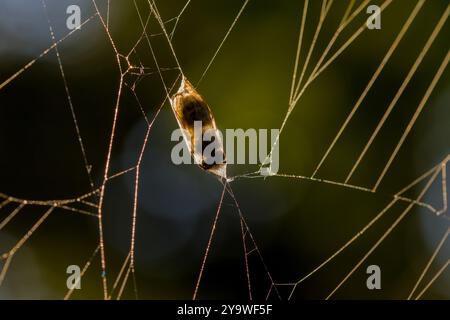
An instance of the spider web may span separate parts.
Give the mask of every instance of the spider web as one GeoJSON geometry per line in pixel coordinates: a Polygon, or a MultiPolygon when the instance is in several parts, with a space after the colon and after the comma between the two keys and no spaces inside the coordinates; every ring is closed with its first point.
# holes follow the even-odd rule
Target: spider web
{"type": "MultiPolygon", "coordinates": [[[[430,4],[424,0],[418,0],[406,15],[399,30],[392,32],[394,37],[387,50],[379,59],[372,73],[343,122],[327,144],[311,173],[303,175],[283,171],[268,177],[261,177],[258,170],[237,174],[222,184],[207,241],[203,244],[202,257],[193,286],[192,298],[206,297],[201,294],[208,268],[225,207],[231,208],[238,221],[242,254],[244,281],[248,298],[293,299],[304,283],[314,276],[322,276],[330,266],[338,265],[338,259],[359,242],[369,243],[349,266],[347,261],[341,277],[327,285],[330,289],[323,298],[332,299],[393,233],[419,208],[426,212],[445,229],[427,260],[418,262],[415,268],[421,271],[415,279],[408,279],[411,287],[404,299],[420,299],[447,272],[450,259],[445,251],[450,231],[447,189],[447,166],[450,154],[445,155],[440,161],[411,182],[402,182],[400,189],[392,191],[384,181],[390,175],[402,148],[444,75],[450,58],[450,50],[441,52],[426,87],[419,89],[425,91],[418,101],[409,100],[409,109],[414,111],[405,124],[400,122],[401,132],[393,147],[384,147],[387,158],[379,172],[371,172],[367,176],[376,182],[369,186],[352,182],[368,153],[382,137],[382,129],[393,117],[402,97],[410,93],[407,89],[433,46],[444,33],[448,36],[447,20],[450,13],[450,4],[442,5],[441,15],[428,22],[431,29],[424,43],[415,42],[418,53],[405,76],[395,87],[386,109],[380,116],[343,180],[335,179],[321,174],[333,161],[331,157],[355,121],[357,113],[365,107],[366,100],[378,98],[370,95],[390,67],[389,63],[422,13],[430,4]],[[337,192],[341,189],[352,191],[352,197],[366,195],[388,199],[387,204],[360,227],[354,230],[354,235],[340,245],[307,272],[287,281],[271,267],[279,260],[276,256],[266,255],[247,217],[248,213],[236,189],[238,184],[250,184],[260,180],[267,185],[274,180],[286,180],[291,184],[303,183],[316,184],[321,188],[330,187],[337,192]],[[429,202],[426,194],[433,188],[438,188],[441,204],[429,202]],[[381,228],[373,240],[364,237],[376,227],[381,228]],[[395,215],[393,219],[382,225],[388,214],[395,215]]],[[[42,0],[51,45],[22,67],[0,79],[0,93],[7,91],[40,61],[53,53],[57,63],[78,145],[89,187],[86,193],[65,199],[40,200],[24,199],[9,194],[7,189],[0,193],[2,218],[0,222],[1,232],[28,210],[39,211],[39,216],[14,244],[1,254],[0,288],[14,266],[14,258],[55,212],[70,212],[84,216],[97,226],[98,242],[94,244],[84,263],[80,262],[82,279],[90,272],[101,281],[102,299],[121,299],[128,288],[136,298],[141,298],[136,265],[136,249],[144,158],[152,144],[153,131],[181,76],[188,76],[178,55],[176,36],[182,22],[195,0],[188,0],[177,9],[177,14],[167,17],[162,12],[163,4],[152,0],[130,1],[130,10],[137,25],[136,32],[125,45],[116,40],[112,13],[116,4],[108,0],[92,0],[90,12],[79,28],[60,36],[56,34],[49,10],[54,1],[42,0]],[[86,142],[90,137],[83,132],[61,48],[64,42],[86,31],[94,22],[106,38],[119,74],[112,109],[112,119],[107,130],[106,155],[97,178],[94,174],[86,142]],[[129,212],[130,228],[125,258],[114,268],[108,258],[108,249],[105,243],[105,219],[108,215],[107,194],[114,182],[127,176],[133,184],[132,204],[129,212]],[[129,167],[117,169],[113,162],[114,150],[118,148],[122,110],[131,103],[127,94],[131,95],[141,117],[145,122],[145,132],[137,146],[137,159],[129,167]],[[143,93],[148,78],[163,89],[161,99],[150,114],[143,93]],[[100,274],[91,271],[93,265],[100,263],[100,274]]],[[[308,108],[300,105],[314,87],[352,46],[356,45],[363,34],[368,33],[365,10],[372,2],[368,0],[358,2],[351,0],[344,4],[333,0],[317,2],[301,1],[301,12],[297,16],[299,27],[294,58],[288,99],[276,144],[287,134],[291,118],[298,108],[308,108]]],[[[198,86],[205,83],[214,69],[214,63],[232,34],[239,32],[239,23],[251,5],[255,8],[261,5],[256,1],[245,0],[237,3],[233,17],[222,30],[221,40],[210,45],[217,47],[194,83],[198,86]]],[[[383,14],[387,14],[395,1],[388,0],[379,2],[383,14]]],[[[64,296],[65,300],[71,298],[76,290],[68,290],[64,296]]],[[[288,265],[289,261],[279,262],[282,268],[288,265]]]]}

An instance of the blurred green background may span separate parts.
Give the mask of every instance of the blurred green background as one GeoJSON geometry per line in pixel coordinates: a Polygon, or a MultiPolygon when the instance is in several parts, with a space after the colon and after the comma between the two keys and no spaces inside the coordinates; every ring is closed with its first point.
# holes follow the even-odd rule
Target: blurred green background
{"type": "MultiPolygon", "coordinates": [[[[450,80],[448,70],[442,77],[376,194],[318,182],[291,178],[239,179],[231,184],[244,215],[273,279],[278,283],[295,282],[335,252],[392,200],[392,195],[445,158],[450,150],[450,80]]],[[[170,159],[170,135],[177,125],[167,102],[153,124],[141,168],[136,247],[136,281],[140,299],[191,299],[222,187],[214,177],[193,166],[174,166],[170,159]]],[[[52,50],[0,91],[0,192],[21,198],[46,200],[72,198],[91,191],[54,49],[52,50]]],[[[219,128],[279,128],[287,111],[303,1],[250,1],[198,88],[213,111],[219,128]]],[[[417,2],[408,0],[395,0],[382,14],[382,30],[367,30],[310,86],[292,113],[280,138],[280,173],[310,176],[417,2]]],[[[114,51],[98,16],[57,45],[96,187],[102,182],[120,75],[114,51]]],[[[57,209],[16,254],[0,290],[0,299],[28,298],[61,299],[66,291],[67,265],[84,265],[98,244],[97,218],[57,209]]],[[[449,226],[449,220],[417,206],[333,297],[356,299],[406,299],[438,242],[449,226]],[[366,266],[378,264],[382,271],[382,290],[366,289],[366,266]]],[[[446,8],[448,0],[428,0],[317,176],[342,183],[446,8]]],[[[144,67],[149,76],[125,75],[110,170],[111,175],[136,165],[147,127],[138,103],[151,120],[166,95],[145,37],[130,56],[130,64],[144,67]]],[[[243,0],[192,0],[178,21],[172,44],[184,73],[194,85],[198,81],[242,5],[243,0]]],[[[447,21],[350,183],[372,188],[449,48],[450,27],[447,21]]],[[[0,5],[0,84],[53,44],[41,0],[1,0],[0,5]]],[[[239,216],[231,198],[226,196],[198,295],[202,298],[248,298],[239,216]]],[[[108,280],[110,287],[129,251],[135,176],[133,172],[110,181],[106,188],[104,218],[108,280]]],[[[296,288],[292,299],[323,299],[330,292],[408,205],[399,202],[372,228],[333,262],[296,288]]],[[[149,13],[148,1],[127,1],[110,1],[109,30],[119,53],[126,55],[140,38],[142,31],[138,11],[145,20],[149,13]]],[[[44,213],[44,207],[26,206],[0,233],[0,252],[8,251],[44,213]]],[[[177,77],[176,62],[154,16],[146,29],[160,68],[170,68],[162,74],[168,88],[177,77]]],[[[46,0],[48,13],[57,40],[68,34],[66,7],[78,3],[84,21],[96,13],[92,1],[46,0]]],[[[336,30],[348,1],[334,1],[318,39],[311,64],[315,64],[336,30]]],[[[72,298],[102,299],[100,260],[96,257],[72,298]]],[[[250,255],[249,264],[254,298],[265,299],[271,283],[257,255],[250,255]]],[[[155,1],[167,29],[170,33],[185,0],[155,1]]],[[[321,1],[310,1],[301,63],[311,42],[319,16],[321,1]]],[[[450,295],[450,275],[447,269],[423,298],[449,299],[450,295]]],[[[333,48],[333,53],[366,21],[364,10],[345,30],[333,48]]],[[[442,187],[438,179],[423,200],[438,208],[442,206],[442,187]]],[[[428,274],[434,274],[447,260],[450,247],[448,240],[428,274]]],[[[232,166],[227,169],[231,176],[256,170],[256,166],[232,166]]],[[[0,220],[6,218],[15,207],[12,203],[0,210],[0,220]]],[[[102,16],[106,19],[107,1],[96,0],[102,16]]],[[[131,279],[122,298],[134,298],[131,279]]],[[[292,287],[279,286],[281,298],[286,299],[292,287]]],[[[415,197],[422,184],[406,196],[415,197]]]]}

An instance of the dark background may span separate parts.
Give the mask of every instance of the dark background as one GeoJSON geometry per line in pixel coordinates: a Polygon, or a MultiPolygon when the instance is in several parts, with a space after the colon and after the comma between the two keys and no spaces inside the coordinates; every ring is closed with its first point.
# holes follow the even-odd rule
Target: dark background
{"type": "MultiPolygon", "coordinates": [[[[449,152],[450,82],[448,71],[443,76],[376,194],[313,181],[278,177],[236,180],[231,185],[269,271],[277,283],[295,282],[336,251],[391,201],[392,195],[445,158],[449,152]]],[[[140,298],[191,298],[222,189],[216,178],[193,166],[174,166],[170,159],[170,135],[177,125],[167,102],[152,127],[141,169],[136,247],[136,281],[140,298]]],[[[0,192],[24,199],[52,200],[78,197],[91,191],[54,49],[0,91],[0,192]]],[[[287,110],[303,1],[250,1],[198,89],[212,108],[219,128],[279,128],[287,110]]],[[[382,30],[365,31],[306,92],[291,115],[280,141],[280,173],[310,176],[415,5],[417,1],[397,0],[382,14],[382,30]]],[[[95,185],[102,182],[120,75],[114,52],[98,16],[57,46],[58,47],[95,185]]],[[[72,264],[84,265],[98,243],[97,218],[57,209],[15,255],[0,291],[0,298],[62,298],[66,291],[66,267],[72,264]]],[[[406,299],[447,226],[449,221],[416,207],[337,293],[334,298],[406,299]],[[372,263],[382,267],[382,290],[367,291],[365,268],[372,263]]],[[[448,1],[430,0],[425,5],[317,176],[334,181],[343,181],[402,82],[445,9],[448,1]]],[[[185,75],[196,84],[242,5],[242,0],[223,1],[193,0],[180,19],[172,43],[185,75]]],[[[449,48],[450,28],[447,22],[350,183],[372,188],[449,48]]],[[[37,0],[0,0],[0,83],[52,45],[43,5],[37,0]]],[[[239,218],[233,200],[226,196],[199,293],[199,298],[248,298],[239,218]]],[[[110,287],[129,251],[134,187],[134,172],[110,181],[106,190],[104,214],[108,282],[110,287]]],[[[293,299],[322,299],[331,291],[408,204],[399,202],[386,216],[332,263],[296,288],[293,299]]],[[[110,173],[116,173],[135,165],[144,140],[146,124],[132,91],[125,85],[120,101],[117,132],[114,142],[110,173]]],[[[132,1],[111,1],[110,32],[119,52],[127,54],[140,37],[142,29],[132,1]]],[[[3,253],[16,243],[45,211],[45,207],[27,206],[0,233],[0,248],[3,253]]],[[[134,91],[148,117],[152,117],[166,96],[159,75],[155,73],[140,79],[134,91]]],[[[47,0],[47,8],[57,40],[68,33],[65,23],[67,5],[77,3],[81,8],[83,21],[96,13],[91,1],[47,0]]],[[[335,1],[320,35],[312,61],[313,66],[334,33],[346,7],[346,1],[335,1]]],[[[82,290],[75,292],[73,298],[102,299],[100,262],[97,256],[82,281],[82,290]]],[[[154,17],[148,29],[159,65],[167,69],[177,65],[154,17]]],[[[249,259],[254,298],[264,299],[271,285],[257,254],[249,259]]],[[[157,70],[146,40],[141,42],[129,59],[132,64],[145,66],[150,73],[157,70]]],[[[424,297],[449,299],[450,275],[447,269],[424,297]]],[[[176,17],[186,2],[172,0],[155,2],[164,21],[176,17]]],[[[310,1],[305,40],[309,47],[319,15],[320,1],[310,1]]],[[[443,205],[439,179],[423,199],[439,209],[443,205]]],[[[344,31],[333,52],[363,23],[366,17],[363,13],[344,31]]],[[[448,258],[448,240],[428,274],[434,274],[448,258]]],[[[235,165],[228,168],[230,175],[254,171],[257,167],[235,165]]],[[[163,72],[167,87],[178,77],[177,69],[163,72]]],[[[137,1],[140,13],[146,17],[149,11],[147,1],[137,1]]],[[[15,207],[13,203],[0,210],[0,219],[5,218],[15,207]]],[[[134,298],[131,279],[122,298],[134,298]]],[[[126,75],[123,81],[132,86],[138,76],[126,75]]],[[[106,18],[106,1],[97,1],[102,14],[106,18]]],[[[284,300],[292,287],[278,287],[284,300]]],[[[174,22],[166,23],[170,32],[174,22]]]]}

